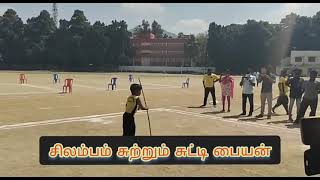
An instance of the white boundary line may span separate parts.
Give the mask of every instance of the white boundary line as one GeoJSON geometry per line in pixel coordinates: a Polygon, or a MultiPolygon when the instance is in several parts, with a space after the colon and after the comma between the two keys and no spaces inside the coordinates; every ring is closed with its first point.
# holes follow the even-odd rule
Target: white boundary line
{"type": "Polygon", "coordinates": [[[32,92],[28,92],[14,93],[0,93],[0,96],[4,96],[15,95],[24,95],[39,94],[52,94],[55,92],[38,92],[34,91],[32,92]]]}
{"type": "Polygon", "coordinates": [[[98,90],[102,90],[105,91],[106,89],[105,88],[101,88],[90,86],[78,84],[73,84],[73,86],[78,87],[82,87],[92,89],[98,90]]]}
{"type": "MultiPolygon", "coordinates": [[[[23,123],[14,124],[8,125],[4,125],[0,126],[0,130],[6,130],[11,129],[22,128],[38,126],[45,125],[49,125],[65,123],[73,122],[90,121],[90,119],[95,118],[111,118],[118,117],[122,116],[123,112],[119,112],[117,113],[112,113],[96,115],[77,117],[58,119],[39,121],[23,123]]],[[[287,132],[295,134],[300,134],[300,131],[296,130],[291,130],[287,128],[283,127],[257,123],[251,122],[239,122],[238,119],[233,118],[227,119],[225,119],[221,117],[191,112],[184,111],[180,110],[163,108],[156,108],[154,109],[150,109],[151,111],[170,112],[185,115],[190,115],[196,117],[208,118],[217,120],[225,122],[233,123],[245,126],[250,126],[268,129],[271,130],[286,130],[283,132],[287,132]]],[[[141,111],[136,113],[138,114],[142,114],[145,112],[141,111]]],[[[179,107],[177,106],[171,106],[174,107],[179,107]]]]}
{"type": "MultiPolygon", "coordinates": [[[[116,113],[110,113],[106,114],[94,115],[78,117],[67,118],[48,120],[40,121],[36,121],[24,123],[19,123],[15,124],[5,125],[0,126],[0,130],[14,129],[19,128],[31,127],[45,125],[59,124],[63,123],[76,122],[87,121],[93,118],[111,118],[118,117],[122,116],[123,112],[120,112],[116,113]]],[[[149,109],[152,111],[161,111],[164,109],[162,108],[157,108],[153,109],[149,109]]],[[[137,114],[142,114],[145,112],[141,111],[139,112],[135,113],[137,114]]]]}
{"type": "Polygon", "coordinates": [[[24,84],[24,86],[26,86],[36,88],[47,90],[51,91],[56,92],[56,89],[51,88],[43,86],[40,86],[28,84],[24,84]]]}
{"type": "Polygon", "coordinates": [[[165,85],[163,84],[147,83],[144,83],[144,85],[158,86],[169,87],[181,88],[181,86],[165,85]]]}

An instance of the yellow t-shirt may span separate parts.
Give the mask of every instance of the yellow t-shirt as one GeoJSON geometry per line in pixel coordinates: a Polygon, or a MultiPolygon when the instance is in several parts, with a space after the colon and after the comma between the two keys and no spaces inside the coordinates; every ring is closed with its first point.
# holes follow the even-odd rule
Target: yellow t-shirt
{"type": "Polygon", "coordinates": [[[132,95],[128,97],[127,100],[126,105],[125,112],[132,114],[136,114],[134,113],[136,112],[138,108],[137,101],[139,97],[140,96],[136,96],[132,95]]]}
{"type": "Polygon", "coordinates": [[[203,78],[203,80],[205,88],[212,87],[214,86],[214,82],[218,80],[220,78],[215,74],[210,75],[212,76],[205,74],[203,78]]]}
{"type": "Polygon", "coordinates": [[[282,77],[279,78],[279,84],[278,82],[279,88],[280,93],[283,92],[288,96],[289,91],[289,87],[286,83],[287,79],[288,78],[282,77]]]}

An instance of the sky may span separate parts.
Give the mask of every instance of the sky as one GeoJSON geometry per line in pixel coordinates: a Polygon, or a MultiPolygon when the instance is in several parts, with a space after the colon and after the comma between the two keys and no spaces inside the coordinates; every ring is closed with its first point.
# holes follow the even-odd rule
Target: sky
{"type": "MultiPolygon", "coordinates": [[[[148,20],[150,25],[154,19],[167,31],[177,34],[182,31],[185,34],[196,34],[208,31],[209,24],[212,22],[223,25],[234,24],[243,24],[249,19],[268,21],[271,23],[279,23],[281,19],[292,12],[296,13],[303,16],[314,16],[320,9],[320,3],[58,3],[58,18],[69,20],[76,9],[82,10],[91,24],[98,20],[106,24],[110,24],[112,20],[126,20],[129,30],[142,22],[142,18],[148,20]]],[[[14,9],[20,18],[25,22],[28,18],[38,16],[41,10],[48,10],[51,14],[52,3],[0,3],[0,16],[9,8],[14,9]]]]}

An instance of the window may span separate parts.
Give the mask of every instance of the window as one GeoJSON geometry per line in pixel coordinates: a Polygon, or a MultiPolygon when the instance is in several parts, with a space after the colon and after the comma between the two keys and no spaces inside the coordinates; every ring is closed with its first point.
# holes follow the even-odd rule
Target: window
{"type": "Polygon", "coordinates": [[[308,57],[308,62],[312,62],[312,63],[316,62],[316,57],[308,57]]]}
{"type": "Polygon", "coordinates": [[[295,62],[302,62],[302,57],[295,57],[295,62]]]}

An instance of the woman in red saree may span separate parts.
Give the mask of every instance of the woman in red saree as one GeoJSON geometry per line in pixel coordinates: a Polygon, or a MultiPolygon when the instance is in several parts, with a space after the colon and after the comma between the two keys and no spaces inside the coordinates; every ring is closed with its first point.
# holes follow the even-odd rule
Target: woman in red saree
{"type": "Polygon", "coordinates": [[[228,106],[228,112],[230,112],[230,97],[233,98],[234,84],[234,79],[231,77],[230,72],[229,70],[226,70],[224,77],[221,73],[220,80],[222,96],[223,109],[222,112],[225,112],[225,101],[227,98],[228,106]]]}

